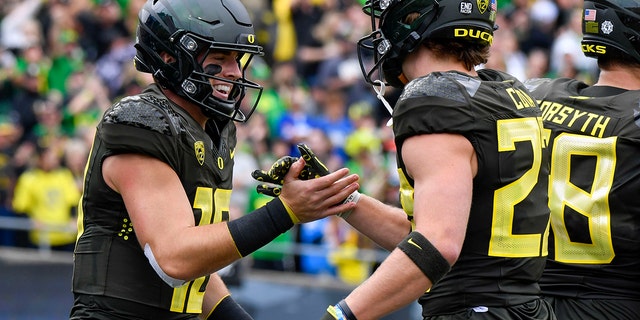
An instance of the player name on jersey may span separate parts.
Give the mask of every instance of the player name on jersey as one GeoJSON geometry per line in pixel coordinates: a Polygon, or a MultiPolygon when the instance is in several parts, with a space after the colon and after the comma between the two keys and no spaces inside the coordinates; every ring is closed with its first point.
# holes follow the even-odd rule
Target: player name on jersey
{"type": "Polygon", "coordinates": [[[543,113],[542,116],[543,120],[565,126],[595,137],[603,137],[608,124],[610,123],[611,118],[603,115],[581,110],[577,108],[550,101],[540,101],[540,107],[543,113]]]}

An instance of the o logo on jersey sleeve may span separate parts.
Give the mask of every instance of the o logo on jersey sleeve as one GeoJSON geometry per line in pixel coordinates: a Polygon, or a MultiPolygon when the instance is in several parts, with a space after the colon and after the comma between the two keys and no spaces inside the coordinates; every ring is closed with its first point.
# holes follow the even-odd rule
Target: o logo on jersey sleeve
{"type": "Polygon", "coordinates": [[[195,155],[200,165],[203,165],[205,160],[205,152],[204,143],[201,141],[197,141],[194,143],[194,147],[195,155]]]}

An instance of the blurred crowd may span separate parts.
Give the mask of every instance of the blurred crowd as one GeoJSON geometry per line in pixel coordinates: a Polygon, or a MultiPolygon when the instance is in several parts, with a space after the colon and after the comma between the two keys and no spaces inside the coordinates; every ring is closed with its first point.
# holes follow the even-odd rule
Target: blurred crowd
{"type": "MultiPolygon", "coordinates": [[[[151,81],[148,74],[136,73],[133,64],[137,12],[146,0],[2,0],[0,8],[0,216],[21,217],[32,220],[37,229],[27,232],[0,228],[0,245],[33,247],[46,244],[57,250],[72,250],[76,232],[77,205],[81,193],[83,172],[96,124],[105,109],[122,96],[138,93],[151,81]]],[[[361,191],[388,203],[398,205],[398,183],[392,130],[386,125],[390,115],[362,77],[356,51],[356,41],[371,32],[371,19],[362,12],[363,0],[242,0],[253,16],[259,41],[267,54],[252,61],[249,77],[265,87],[257,110],[246,124],[239,124],[232,215],[242,215],[269,201],[255,191],[256,183],[249,174],[257,168],[268,169],[275,160],[285,155],[298,156],[295,145],[300,142],[308,144],[331,170],[346,166],[361,176],[361,191]]],[[[582,0],[498,0],[497,25],[490,59],[486,67],[507,71],[522,80],[539,77],[572,77],[591,83],[597,76],[596,60],[584,58],[580,47],[582,0]]],[[[363,249],[375,249],[370,241],[353,231],[340,218],[329,218],[295,227],[252,255],[252,267],[335,276],[348,283],[360,283],[375,267],[375,259],[362,256],[363,249]]],[[[387,89],[384,96],[393,105],[399,90],[387,89]]]]}

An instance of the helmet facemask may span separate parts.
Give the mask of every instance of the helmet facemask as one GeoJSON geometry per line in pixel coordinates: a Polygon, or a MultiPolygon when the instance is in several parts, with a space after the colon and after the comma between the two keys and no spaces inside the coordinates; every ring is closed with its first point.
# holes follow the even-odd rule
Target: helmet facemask
{"type": "Polygon", "coordinates": [[[181,74],[188,75],[178,83],[180,88],[174,87],[176,93],[199,105],[207,117],[229,118],[235,121],[244,122],[248,119],[256,108],[263,89],[260,85],[245,78],[246,71],[254,55],[262,53],[249,46],[244,47],[237,44],[231,45],[213,42],[193,34],[185,33],[179,36],[177,48],[179,53],[183,57],[177,61],[189,61],[178,68],[187,68],[181,74]],[[238,51],[237,62],[242,75],[239,79],[233,80],[217,75],[222,71],[220,66],[213,64],[203,66],[204,59],[213,51],[238,51]],[[233,87],[226,100],[213,95],[213,89],[210,80],[227,83],[233,87]],[[241,104],[247,93],[247,90],[256,90],[252,95],[252,102],[247,110],[241,110],[241,104]]]}
{"type": "Polygon", "coordinates": [[[394,0],[369,0],[362,10],[371,17],[373,33],[358,40],[358,54],[361,70],[365,79],[369,84],[376,85],[382,83],[396,87],[402,87],[403,83],[399,78],[402,73],[402,62],[407,55],[418,47],[424,39],[424,33],[435,19],[439,9],[439,4],[437,0],[414,0],[410,1],[394,0]],[[405,23],[405,17],[411,13],[417,13],[418,17],[410,23],[405,23]],[[370,62],[373,57],[373,66],[367,67],[370,62]]]}
{"type": "Polygon", "coordinates": [[[140,12],[137,32],[135,65],[139,71],[151,73],[159,85],[198,105],[207,117],[221,119],[229,119],[241,122],[246,122],[255,109],[262,94],[262,86],[245,78],[246,71],[254,55],[263,55],[262,47],[255,44],[254,30],[248,13],[239,0],[149,0],[140,12]],[[237,79],[228,79],[220,75],[221,66],[212,65],[202,66],[209,52],[238,52],[237,62],[242,75],[237,79]],[[213,95],[214,89],[211,84],[211,80],[228,83],[232,88],[227,98],[223,99],[213,95]],[[166,62],[161,56],[162,52],[172,56],[172,61],[166,62]],[[251,103],[242,103],[245,96],[251,96],[251,103]]]}
{"type": "Polygon", "coordinates": [[[497,5],[497,0],[368,0],[363,9],[365,13],[371,16],[373,33],[358,41],[358,51],[361,68],[366,81],[370,83],[383,83],[402,88],[404,79],[399,79],[402,75],[402,63],[406,56],[417,48],[427,40],[435,40],[443,42],[454,41],[461,41],[475,43],[485,46],[491,45],[493,38],[493,32],[496,28],[495,24],[497,5]],[[366,59],[368,55],[373,56],[373,65],[370,69],[365,66],[371,61],[366,59]]]}

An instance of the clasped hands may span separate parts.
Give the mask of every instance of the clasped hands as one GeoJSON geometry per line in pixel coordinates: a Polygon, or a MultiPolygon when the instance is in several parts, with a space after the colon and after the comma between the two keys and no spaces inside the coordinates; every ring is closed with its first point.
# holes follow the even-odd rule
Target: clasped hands
{"type": "Polygon", "coordinates": [[[359,186],[357,182],[359,177],[354,174],[348,175],[348,169],[343,168],[333,173],[323,164],[309,147],[302,143],[297,145],[303,161],[302,163],[298,157],[286,156],[279,158],[267,171],[261,170],[254,170],[251,175],[255,179],[263,183],[256,187],[257,192],[272,197],[279,197],[295,214],[301,222],[305,222],[318,219],[317,212],[322,209],[322,217],[331,215],[346,211],[352,210],[354,206],[344,200],[357,190],[359,186]],[[287,180],[289,170],[293,176],[287,180]],[[307,217],[314,210],[317,214],[311,214],[307,217]],[[293,178],[297,172],[297,179],[293,178]],[[314,180],[312,184],[309,180],[314,180]]]}

